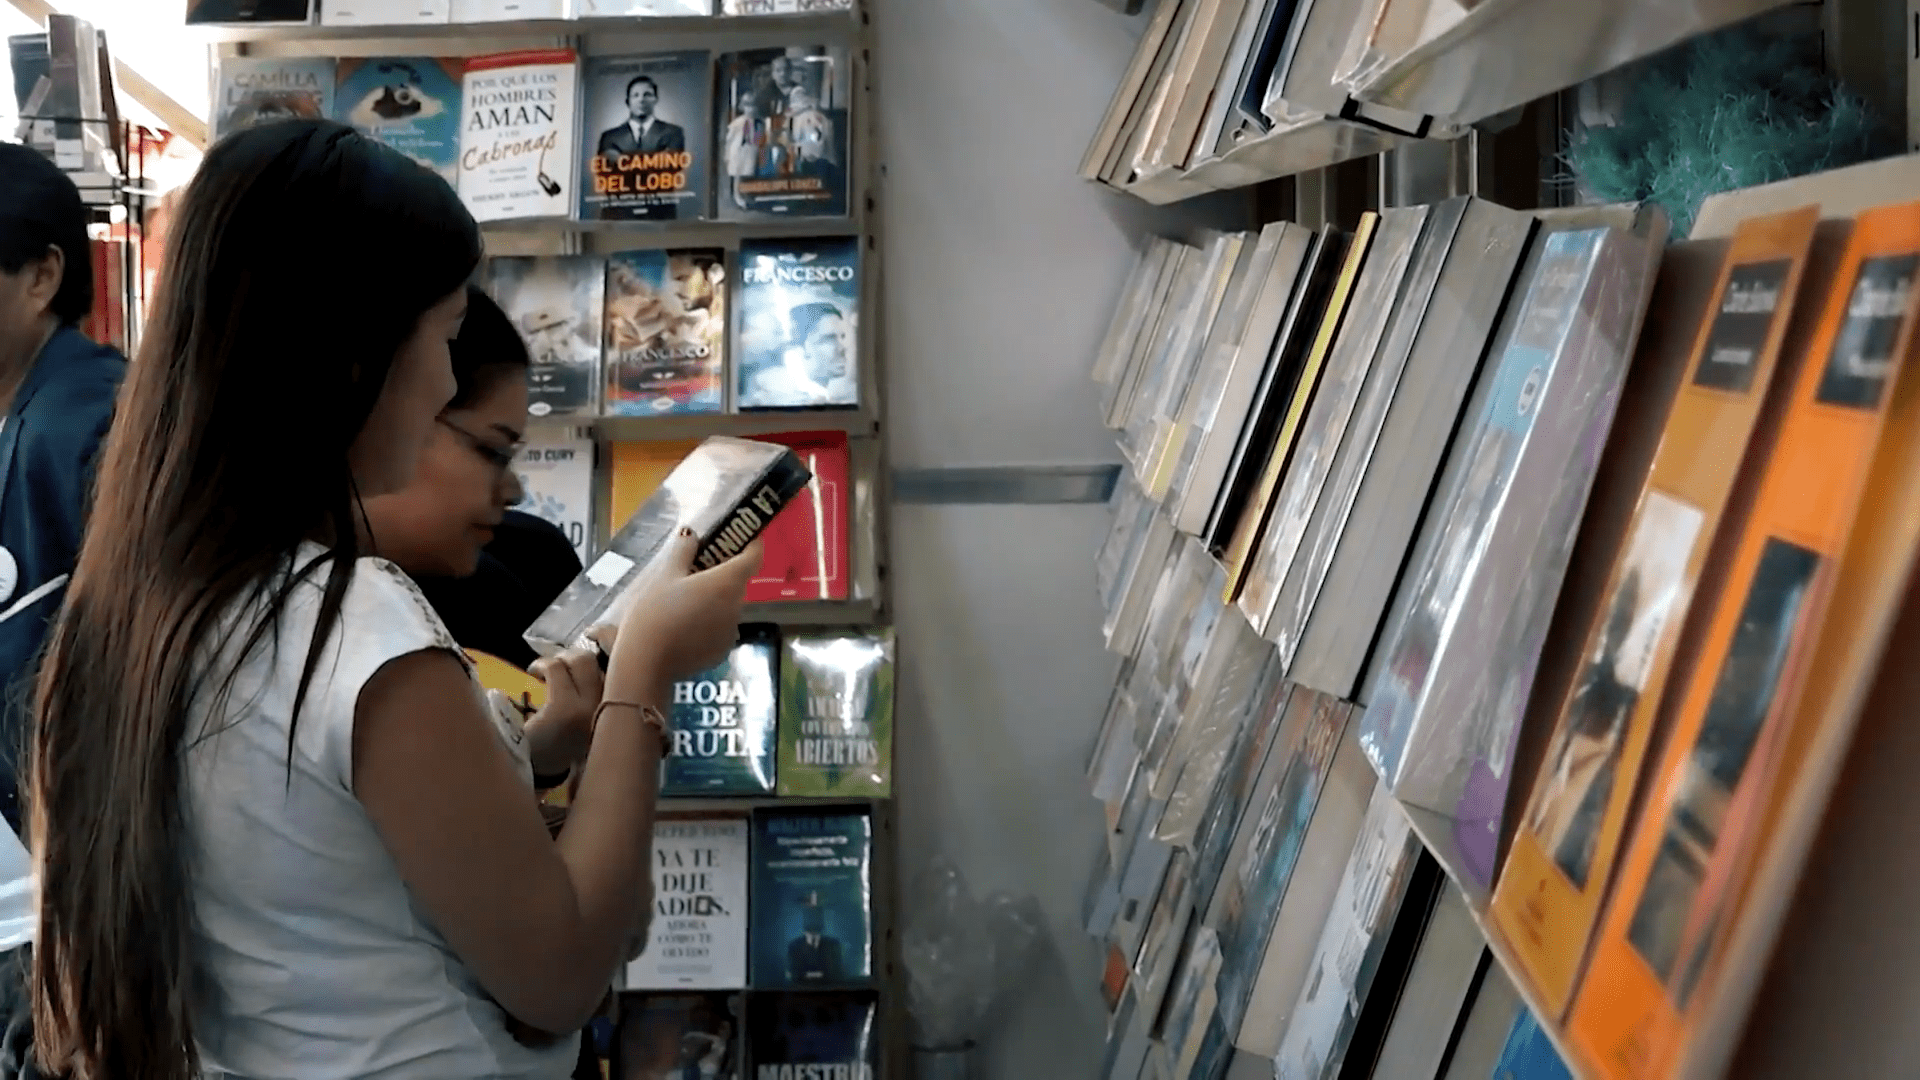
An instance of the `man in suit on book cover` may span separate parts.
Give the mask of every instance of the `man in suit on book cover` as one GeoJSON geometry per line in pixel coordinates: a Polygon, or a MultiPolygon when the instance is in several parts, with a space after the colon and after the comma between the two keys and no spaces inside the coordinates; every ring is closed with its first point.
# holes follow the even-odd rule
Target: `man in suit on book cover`
{"type": "Polygon", "coordinates": [[[818,892],[810,892],[802,911],[802,934],[791,941],[788,947],[788,978],[796,984],[833,985],[843,980],[842,947],[840,940],[824,934],[824,916],[818,892]]]}
{"type": "Polygon", "coordinates": [[[660,94],[658,84],[651,76],[639,75],[628,81],[625,93],[629,118],[623,123],[601,133],[597,151],[601,156],[614,157],[681,151],[685,149],[684,128],[655,116],[660,94]]]}

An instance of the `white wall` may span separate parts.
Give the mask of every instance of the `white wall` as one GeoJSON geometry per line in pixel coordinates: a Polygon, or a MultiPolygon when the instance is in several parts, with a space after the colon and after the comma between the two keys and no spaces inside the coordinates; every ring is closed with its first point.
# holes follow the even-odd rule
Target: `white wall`
{"type": "MultiPolygon", "coordinates": [[[[1079,182],[1074,171],[1144,25],[1089,0],[874,0],[883,180],[885,335],[891,450],[895,467],[1106,462],[1118,457],[1098,419],[1086,370],[1141,237],[1152,227],[1185,228],[1205,213],[1221,224],[1237,223],[1241,202],[1167,213],[1079,182]]],[[[1100,506],[905,506],[892,515],[893,590],[902,651],[897,749],[903,866],[908,877],[934,853],[954,858],[979,894],[1004,888],[1035,895],[1049,922],[1039,969],[1006,1027],[982,1048],[980,1080],[1081,1080],[1097,1071],[1104,1029],[1098,949],[1078,927],[1078,908],[1102,822],[1083,782],[1084,759],[1104,708],[1115,664],[1101,648],[1090,560],[1108,525],[1100,506]]]]}

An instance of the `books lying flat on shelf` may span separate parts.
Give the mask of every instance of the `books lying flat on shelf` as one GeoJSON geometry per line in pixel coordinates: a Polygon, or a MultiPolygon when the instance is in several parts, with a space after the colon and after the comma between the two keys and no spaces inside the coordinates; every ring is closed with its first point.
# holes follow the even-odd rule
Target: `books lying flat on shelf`
{"type": "Polygon", "coordinates": [[[316,57],[258,57],[222,56],[218,63],[211,129],[212,138],[217,139],[238,130],[275,120],[295,118],[324,119],[334,116],[336,66],[332,59],[316,57]]]}
{"type": "MultiPolygon", "coordinates": [[[[458,193],[476,220],[486,222],[515,218],[569,217],[576,205],[577,82],[578,68],[574,49],[560,48],[502,53],[468,58],[463,76],[461,112],[463,123],[458,193]]],[[[535,16],[512,14],[504,18],[526,18],[535,16]]]]}
{"type": "Polygon", "coordinates": [[[625,993],[619,996],[617,1031],[613,1041],[610,1075],[619,1079],[698,1076],[701,1080],[738,1080],[741,1075],[740,1052],[743,1030],[743,996],[737,993],[625,993]]]}
{"type": "Polygon", "coordinates": [[[332,117],[399,151],[442,176],[450,184],[458,184],[463,60],[452,58],[412,57],[351,57],[338,60],[332,117]]]}
{"type": "Polygon", "coordinates": [[[540,517],[562,530],[584,565],[590,558],[594,533],[593,523],[595,446],[589,429],[553,424],[530,426],[523,446],[511,467],[524,495],[515,508],[540,517]]]}
{"type": "Polygon", "coordinates": [[[611,539],[606,547],[526,631],[527,641],[546,656],[581,642],[593,627],[619,620],[659,554],[683,524],[699,538],[693,565],[697,570],[713,566],[741,552],[810,479],[799,459],[787,448],[763,442],[717,436],[708,439],[672,471],[661,485],[611,539]]]}
{"type": "Polygon", "coordinates": [[[579,215],[582,220],[690,220],[705,217],[711,154],[711,54],[700,49],[638,55],[591,56],[583,63],[582,154],[579,215]]]}
{"type": "Polygon", "coordinates": [[[486,288],[521,333],[531,357],[528,379],[529,414],[534,418],[591,416],[598,406],[606,269],[600,257],[573,254],[569,256],[502,256],[487,260],[486,288]]]}
{"type": "Polygon", "coordinates": [[[871,992],[753,994],[748,1001],[749,1074],[759,1080],[871,1080],[878,1076],[882,1038],[877,995],[871,992]]]}
{"type": "Polygon", "coordinates": [[[819,812],[787,811],[761,813],[754,820],[751,944],[751,983],[756,989],[801,988],[827,989],[865,984],[872,976],[872,825],[865,811],[828,810],[819,812]]]}
{"type": "Polygon", "coordinates": [[[851,237],[743,241],[739,258],[739,287],[736,294],[735,383],[735,404],[740,410],[838,407],[851,408],[861,404],[859,332],[861,287],[859,238],[851,237]]]}
{"type": "Polygon", "coordinates": [[[309,23],[313,14],[313,0],[186,0],[185,22],[189,25],[224,23],[268,23],[272,22],[309,23]]]}
{"type": "Polygon", "coordinates": [[[780,649],[778,627],[768,624],[747,624],[740,627],[740,640],[724,661],[698,676],[674,683],[668,720],[670,732],[661,766],[661,796],[763,796],[775,791],[780,649]]]}
{"type": "MultiPolygon", "coordinates": [[[[1774,377],[1818,218],[1810,209],[1744,223],[1721,260],[1707,312],[1692,335],[1690,378],[1681,390],[1607,586],[1607,597],[1581,648],[1582,667],[1557,710],[1551,742],[1493,900],[1492,913],[1552,1013],[1547,1019],[1557,1023],[1570,1000],[1613,862],[1671,664],[1679,647],[1680,632],[1774,377]]],[[[1672,305],[1677,290],[1666,277],[1659,304],[1672,305]]],[[[1790,386],[1800,358],[1780,365],[1790,386]]],[[[1669,270],[1680,261],[1680,252],[1669,251],[1669,270]]]]}
{"type": "Polygon", "coordinates": [[[1606,1078],[1640,1075],[1641,1062],[1656,1075],[1681,1051],[1708,959],[1737,898],[1738,865],[1764,814],[1763,798],[1787,723],[1797,708],[1809,658],[1819,646],[1838,559],[1847,546],[1894,387],[1911,361],[1916,267],[1920,267],[1920,204],[1906,204],[1860,214],[1788,410],[1722,591],[1712,598],[1697,665],[1676,689],[1678,703],[1665,753],[1650,776],[1635,833],[1621,860],[1614,889],[1570,1017],[1571,1038],[1606,1078]]]}
{"type": "Polygon", "coordinates": [[[567,0],[451,0],[449,19],[455,23],[549,19],[562,19],[566,17],[567,0]]]}
{"type": "Polygon", "coordinates": [[[717,216],[726,221],[798,216],[843,216],[848,212],[850,163],[850,117],[852,74],[848,52],[841,45],[794,45],[729,52],[717,57],[715,107],[718,172],[717,216]]]}
{"type": "Polygon", "coordinates": [[[1403,585],[1382,647],[1361,733],[1369,758],[1397,798],[1448,818],[1463,872],[1487,889],[1493,881],[1514,746],[1534,672],[1631,356],[1630,343],[1613,335],[1637,326],[1653,282],[1649,254],[1664,245],[1664,219],[1650,238],[1607,227],[1550,233],[1544,238],[1526,298],[1503,331],[1505,342],[1489,375],[1492,391],[1462,437],[1459,468],[1448,464],[1451,484],[1424,528],[1431,538],[1403,585]]]}
{"type": "Polygon", "coordinates": [[[746,818],[663,818],[654,825],[652,881],[655,899],[647,944],[641,955],[626,966],[625,987],[630,990],[737,989],[747,986],[749,832],[746,818]]]}
{"type": "Polygon", "coordinates": [[[444,24],[450,19],[451,0],[326,0],[320,7],[320,24],[328,26],[379,26],[444,24]]]}
{"type": "Polygon", "coordinates": [[[584,18],[650,17],[678,16],[709,16],[713,14],[712,0],[574,0],[577,17],[584,18]]]}
{"type": "Polygon", "coordinates": [[[894,641],[891,628],[862,633],[793,633],[784,642],[780,699],[778,791],[782,796],[851,797],[885,797],[891,793],[892,741],[894,700],[894,641]]]}
{"type": "Polygon", "coordinates": [[[724,402],[723,377],[728,315],[725,252],[719,248],[621,251],[606,256],[604,317],[601,354],[605,367],[603,415],[648,416],[721,412],[724,402]]]}

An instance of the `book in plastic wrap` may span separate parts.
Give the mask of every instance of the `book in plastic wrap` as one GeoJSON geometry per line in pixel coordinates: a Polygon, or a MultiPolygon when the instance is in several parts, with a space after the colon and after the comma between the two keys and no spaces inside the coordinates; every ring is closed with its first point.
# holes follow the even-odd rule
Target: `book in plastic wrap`
{"type": "Polygon", "coordinates": [[[757,15],[810,14],[853,10],[853,0],[721,0],[721,14],[728,16],[757,15]]]}
{"type": "Polygon", "coordinates": [[[1369,759],[1398,799],[1448,819],[1464,872],[1483,889],[1492,886],[1514,747],[1540,653],[1631,357],[1632,341],[1652,283],[1650,252],[1665,240],[1604,227],[1551,233],[1543,241],[1531,287],[1511,318],[1490,373],[1491,391],[1481,412],[1467,419],[1449,471],[1451,484],[1424,528],[1433,538],[1404,582],[1381,651],[1360,734],[1369,759]]]}
{"type": "Polygon", "coordinates": [[[737,989],[747,986],[748,888],[748,824],[745,818],[663,818],[655,822],[653,849],[654,910],[645,951],[626,966],[625,985],[630,990],[693,989],[737,989]]]}
{"type": "Polygon", "coordinates": [[[678,466],[610,540],[606,547],[528,629],[525,636],[534,649],[548,656],[586,640],[587,633],[598,625],[618,622],[655,560],[682,525],[692,530],[699,539],[693,567],[707,570],[744,550],[810,479],[799,459],[783,446],[717,435],[706,440],[678,466]]]}
{"type": "Polygon", "coordinates": [[[546,19],[556,20],[568,17],[567,0],[451,0],[449,19],[455,24],[546,19]]]}
{"type": "Polygon", "coordinates": [[[583,220],[690,220],[705,217],[711,159],[711,55],[702,49],[635,55],[591,56],[583,64],[582,153],[579,217],[583,220]]]}
{"type": "MultiPolygon", "coordinates": [[[[1793,725],[1817,659],[1828,675],[1864,645],[1828,653],[1827,633],[1855,633],[1846,618],[1868,609],[1831,607],[1864,498],[1898,497],[1898,492],[1867,490],[1890,407],[1897,400],[1910,418],[1904,386],[1911,373],[1920,255],[1920,203],[1872,209],[1859,215],[1786,412],[1719,595],[1713,599],[1690,674],[1669,696],[1672,729],[1647,785],[1569,1021],[1570,1038],[1606,1078],[1671,1073],[1716,975],[1716,943],[1737,916],[1743,865],[1768,817],[1767,792],[1785,750],[1804,751],[1793,725]]],[[[1880,591],[1866,582],[1848,588],[1853,603],[1880,591]]],[[[1877,618],[1890,620],[1897,599],[1877,618]]]]}
{"type": "Polygon", "coordinates": [[[640,416],[720,412],[724,406],[723,378],[728,288],[724,250],[717,248],[622,251],[606,256],[603,346],[605,381],[602,411],[605,415],[640,416]]]}
{"type": "Polygon", "coordinates": [[[537,419],[592,416],[596,411],[601,368],[601,344],[606,266],[599,256],[578,255],[570,256],[506,256],[489,259],[486,272],[488,290],[520,332],[531,357],[528,379],[529,415],[537,419]]]}
{"type": "Polygon", "coordinates": [[[1523,1005],[1513,1022],[1492,1073],[1492,1080],[1574,1080],[1572,1075],[1535,1015],[1523,1005]]]}
{"type": "Polygon", "coordinates": [[[1217,778],[1205,812],[1192,837],[1198,909],[1207,912],[1232,848],[1238,827],[1253,796],[1259,772],[1279,733],[1294,686],[1274,673],[1263,673],[1261,687],[1230,747],[1226,766],[1217,778]]]}
{"type": "Polygon", "coordinates": [[[740,1052],[743,1030],[742,995],[735,993],[622,993],[618,1002],[618,1022],[609,1074],[612,1080],[739,1080],[741,1075],[740,1052]]]}
{"type": "Polygon", "coordinates": [[[748,1007],[748,1065],[755,1080],[873,1080],[879,1073],[882,1038],[877,994],[871,992],[811,993],[752,994],[748,1007]]]}
{"type": "Polygon", "coordinates": [[[750,982],[756,989],[831,988],[865,984],[872,977],[872,824],[864,810],[773,811],[757,816],[754,822],[750,982]]]}
{"type": "Polygon", "coordinates": [[[695,16],[710,16],[714,13],[712,0],[574,0],[576,18],[595,18],[695,16]]]}
{"type": "Polygon", "coordinates": [[[274,22],[309,23],[313,15],[313,0],[186,0],[185,23],[189,25],[227,23],[269,23],[274,22]]]}
{"type": "Polygon", "coordinates": [[[594,531],[593,526],[595,449],[590,429],[558,425],[541,425],[529,428],[524,443],[512,467],[524,495],[515,508],[542,518],[562,530],[584,565],[589,559],[594,531]]]}
{"type": "Polygon", "coordinates": [[[867,631],[791,633],[784,642],[780,694],[778,793],[784,796],[885,797],[891,792],[892,728],[894,705],[894,637],[890,627],[867,631]]]}
{"type": "Polygon", "coordinates": [[[575,210],[575,146],[578,133],[576,53],[570,48],[553,48],[475,56],[467,60],[462,84],[459,195],[471,214],[479,222],[531,218],[567,218],[575,210]]]}
{"type": "Polygon", "coordinates": [[[463,61],[456,58],[408,57],[349,57],[338,60],[333,118],[395,149],[442,176],[450,184],[458,184],[463,61]]]}
{"type": "Polygon", "coordinates": [[[739,258],[739,286],[734,297],[737,336],[734,343],[735,403],[740,410],[857,407],[861,402],[859,333],[861,287],[859,237],[846,236],[743,241],[739,258]]]}
{"type": "Polygon", "coordinates": [[[258,57],[224,56],[219,59],[211,135],[216,140],[238,130],[282,119],[328,119],[334,115],[335,83],[335,60],[319,57],[258,57]]]}
{"type": "MultiPolygon", "coordinates": [[[[1612,868],[1647,745],[1680,641],[1680,631],[1761,417],[1775,381],[1776,372],[1791,381],[1800,357],[1778,363],[1819,217],[1812,207],[1743,223],[1717,262],[1708,303],[1688,335],[1691,375],[1681,388],[1605,590],[1599,618],[1587,629],[1578,673],[1556,708],[1553,734],[1493,900],[1492,914],[1557,1023],[1569,1002],[1612,868]]],[[[1658,301],[1663,308],[1678,301],[1670,283],[1658,301]]],[[[1670,271],[1683,265],[1677,248],[1666,257],[1670,271]]],[[[1761,458],[1771,446],[1754,447],[1761,458]]]]}
{"type": "Polygon", "coordinates": [[[661,764],[661,796],[761,796],[774,792],[778,710],[779,628],[770,624],[743,624],[738,642],[722,663],[692,678],[673,684],[667,750],[661,764]]]}
{"type": "Polygon", "coordinates": [[[716,215],[725,221],[802,217],[843,217],[848,214],[851,140],[850,115],[852,72],[847,50],[839,45],[793,45],[723,53],[716,59],[716,215]]]}
{"type": "Polygon", "coordinates": [[[845,432],[792,432],[763,437],[769,441],[790,447],[812,476],[812,480],[795,495],[790,511],[778,516],[763,535],[764,554],[760,568],[747,585],[747,603],[822,601],[840,601],[848,599],[850,572],[851,453],[845,432]]]}

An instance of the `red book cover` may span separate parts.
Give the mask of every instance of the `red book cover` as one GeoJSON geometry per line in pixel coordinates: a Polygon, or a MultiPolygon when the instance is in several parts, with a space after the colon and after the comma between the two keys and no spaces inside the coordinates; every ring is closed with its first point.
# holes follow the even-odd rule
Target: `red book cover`
{"type": "Polygon", "coordinates": [[[747,586],[746,602],[845,601],[848,595],[848,523],[850,454],[846,434],[838,432],[800,432],[757,437],[792,448],[815,477],[763,531],[764,556],[761,569],[747,586]]]}

